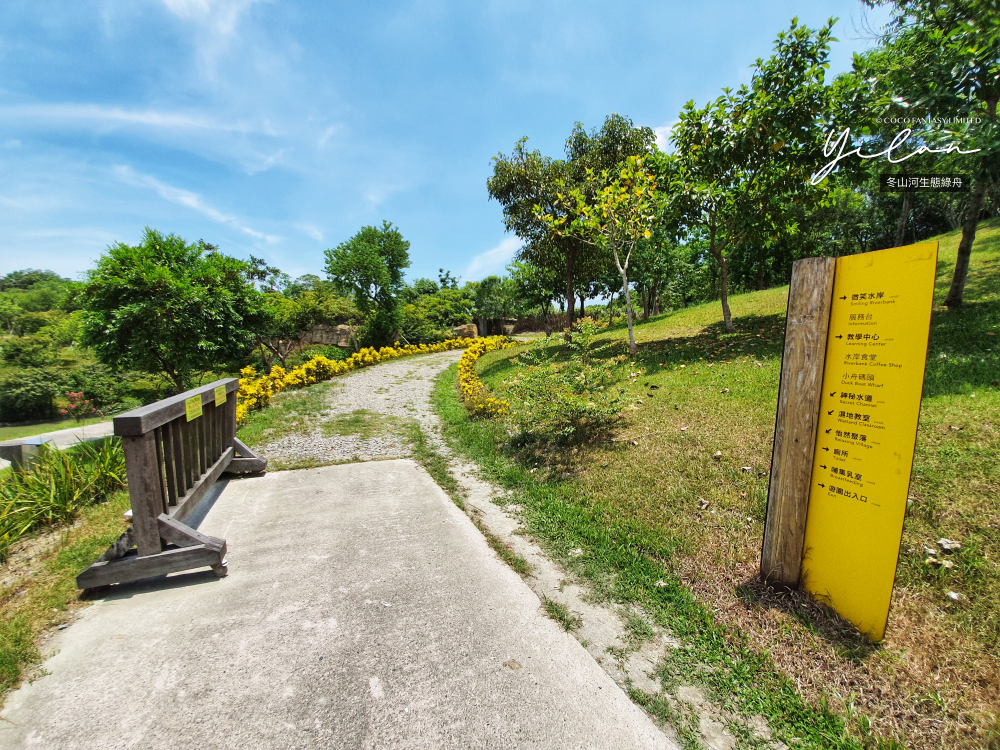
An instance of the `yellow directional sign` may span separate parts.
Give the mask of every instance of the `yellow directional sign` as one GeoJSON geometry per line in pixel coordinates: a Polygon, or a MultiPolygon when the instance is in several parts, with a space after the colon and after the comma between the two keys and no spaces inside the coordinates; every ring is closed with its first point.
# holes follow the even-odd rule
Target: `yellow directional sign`
{"type": "Polygon", "coordinates": [[[218,407],[223,405],[226,403],[227,397],[226,389],[225,385],[219,385],[214,390],[214,396],[215,406],[218,407]]]}
{"type": "Polygon", "coordinates": [[[806,525],[802,577],[805,587],[877,642],[884,637],[896,569],[913,458],[925,366],[938,248],[937,241],[838,258],[835,275],[818,433],[806,525]]]}
{"type": "Polygon", "coordinates": [[[202,416],[202,403],[200,394],[187,398],[185,401],[185,405],[186,421],[190,422],[191,421],[202,416]]]}

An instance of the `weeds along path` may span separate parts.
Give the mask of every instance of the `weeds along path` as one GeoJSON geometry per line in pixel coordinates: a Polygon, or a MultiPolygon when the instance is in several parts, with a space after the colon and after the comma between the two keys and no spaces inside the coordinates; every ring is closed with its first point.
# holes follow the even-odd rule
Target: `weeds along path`
{"type": "Polygon", "coordinates": [[[246,443],[259,450],[273,469],[303,468],[328,464],[405,457],[411,455],[412,449],[407,436],[415,422],[434,448],[444,447],[439,437],[439,420],[432,410],[430,400],[434,378],[461,357],[462,349],[392,361],[359,370],[342,377],[298,391],[287,391],[276,397],[267,409],[253,413],[239,434],[246,443]]]}

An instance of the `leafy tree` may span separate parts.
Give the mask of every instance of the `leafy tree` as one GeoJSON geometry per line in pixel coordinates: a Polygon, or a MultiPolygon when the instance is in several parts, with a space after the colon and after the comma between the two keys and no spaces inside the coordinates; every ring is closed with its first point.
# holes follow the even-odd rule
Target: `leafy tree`
{"type": "Polygon", "coordinates": [[[734,330],[728,299],[729,267],[728,256],[732,249],[748,242],[770,245],[783,233],[795,231],[786,214],[790,199],[806,200],[816,194],[808,190],[807,178],[815,167],[819,133],[816,123],[825,110],[827,94],[824,83],[833,20],[816,32],[792,22],[789,31],[778,34],[773,55],[767,61],[757,59],[751,84],[732,91],[726,88],[722,97],[700,109],[691,102],[686,104],[671,137],[676,153],[660,159],[661,182],[667,183],[675,218],[681,229],[704,228],[708,238],[709,253],[719,266],[721,303],[727,332],[734,330]]]}
{"type": "Polygon", "coordinates": [[[82,325],[82,343],[93,348],[99,360],[115,370],[134,369],[165,376],[179,393],[191,387],[195,378],[205,372],[239,363],[254,348],[254,331],[263,323],[260,297],[248,276],[252,269],[246,262],[224,255],[202,241],[192,245],[173,234],[167,236],[147,227],[142,242],[134,247],[121,243],[110,246],[87,276],[81,296],[86,312],[82,325]]]}
{"type": "Polygon", "coordinates": [[[495,275],[491,275],[472,285],[475,291],[473,306],[473,314],[479,321],[479,326],[480,335],[488,335],[488,321],[495,320],[508,316],[512,310],[514,291],[513,286],[509,280],[495,275]]]}
{"type": "Polygon", "coordinates": [[[365,226],[351,239],[326,252],[325,272],[339,289],[352,295],[358,308],[366,319],[364,336],[367,344],[382,345],[391,342],[399,330],[401,321],[397,296],[403,285],[403,271],[411,265],[408,252],[410,244],[390,222],[384,220],[382,227],[365,226]]]}
{"type": "Polygon", "coordinates": [[[458,279],[452,276],[450,272],[442,268],[439,268],[439,282],[441,289],[458,289],[458,279]]]}
{"type": "Polygon", "coordinates": [[[56,375],[50,370],[39,368],[24,368],[13,372],[6,373],[0,380],[0,421],[11,422],[48,419],[56,416],[55,399],[59,392],[56,375]]]}
{"type": "Polygon", "coordinates": [[[276,292],[264,293],[262,297],[262,325],[254,332],[256,343],[268,367],[277,358],[282,366],[286,366],[287,358],[302,346],[301,340],[304,333],[319,324],[332,324],[357,320],[359,315],[348,299],[334,297],[324,297],[310,290],[292,298],[276,292]]]}
{"type": "Polygon", "coordinates": [[[944,113],[963,122],[949,123],[944,130],[958,141],[964,151],[980,149],[978,153],[965,155],[962,160],[974,177],[971,198],[966,214],[952,282],[944,303],[951,308],[961,307],[968,273],[970,256],[988,187],[1000,174],[1000,123],[997,118],[997,105],[1000,100],[1000,19],[995,0],[865,0],[870,5],[892,6],[893,18],[882,39],[888,48],[920,49],[927,51],[919,66],[900,66],[890,84],[900,105],[915,112],[944,113]]]}
{"type": "Polygon", "coordinates": [[[542,317],[544,329],[547,336],[551,334],[550,314],[552,309],[553,301],[560,296],[562,280],[559,275],[551,269],[514,260],[507,268],[516,297],[529,308],[539,308],[542,317]]]}
{"type": "Polygon", "coordinates": [[[587,173],[587,192],[594,196],[593,202],[589,201],[584,190],[575,187],[565,196],[560,196],[560,201],[568,205],[568,210],[559,217],[544,213],[540,218],[551,226],[556,234],[573,233],[583,241],[610,252],[621,278],[626,305],[630,352],[633,357],[637,351],[633,327],[633,316],[628,274],[631,258],[638,241],[651,238],[653,225],[661,204],[661,197],[657,194],[654,177],[646,169],[643,159],[630,155],[614,173],[604,170],[599,176],[589,169],[587,173]],[[578,217],[570,222],[565,221],[567,213],[578,217]]]}
{"type": "Polygon", "coordinates": [[[642,156],[651,152],[656,136],[648,127],[635,127],[627,117],[613,113],[607,117],[601,129],[586,130],[581,123],[576,123],[565,145],[566,160],[554,160],[526,147],[527,137],[518,141],[510,157],[500,154],[493,159],[494,173],[487,183],[490,197],[503,206],[505,227],[525,242],[518,255],[518,260],[559,272],[563,279],[566,309],[572,325],[577,292],[593,283],[602,273],[607,260],[596,248],[571,234],[552,234],[550,226],[539,219],[540,215],[560,216],[571,223],[577,216],[564,213],[572,208],[558,196],[574,187],[584,189],[588,169],[597,173],[614,167],[630,156],[642,156]]]}

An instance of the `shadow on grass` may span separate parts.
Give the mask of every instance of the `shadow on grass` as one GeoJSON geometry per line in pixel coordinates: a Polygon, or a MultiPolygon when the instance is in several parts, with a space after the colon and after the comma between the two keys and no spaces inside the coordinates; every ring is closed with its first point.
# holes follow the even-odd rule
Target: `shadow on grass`
{"type": "Polygon", "coordinates": [[[693,361],[728,362],[751,356],[759,360],[780,359],[782,353],[785,321],[784,313],[767,315],[753,315],[734,318],[735,331],[728,334],[722,321],[708,325],[699,333],[687,336],[669,337],[656,341],[640,343],[636,359],[647,367],[647,375],[654,372],[653,367],[689,364],[693,361]]]}
{"type": "Polygon", "coordinates": [[[873,654],[881,650],[881,645],[873,643],[852,624],[838,615],[834,610],[800,590],[782,590],[767,585],[756,575],[737,586],[736,593],[747,607],[781,611],[793,618],[811,633],[828,642],[840,657],[855,662],[864,662],[873,654]]]}
{"type": "Polygon", "coordinates": [[[967,302],[959,310],[935,309],[932,314],[924,392],[924,398],[950,394],[962,394],[991,387],[1000,389],[1000,302],[967,302]]]}

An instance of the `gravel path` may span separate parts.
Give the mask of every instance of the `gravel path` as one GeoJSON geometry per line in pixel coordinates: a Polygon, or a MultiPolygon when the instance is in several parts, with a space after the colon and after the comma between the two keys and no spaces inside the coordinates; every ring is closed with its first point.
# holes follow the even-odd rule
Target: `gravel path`
{"type": "MultiPolygon", "coordinates": [[[[442,451],[445,447],[439,436],[439,419],[433,412],[430,401],[434,377],[462,356],[463,350],[454,350],[435,354],[407,358],[362,369],[336,380],[338,387],[331,390],[327,409],[318,415],[315,421],[317,425],[337,415],[348,415],[361,410],[396,418],[415,419],[435,449],[442,451]]],[[[319,427],[311,433],[286,436],[261,448],[261,455],[282,462],[312,461],[326,463],[406,457],[410,451],[404,438],[388,435],[363,439],[357,435],[324,435],[319,427]]]]}

